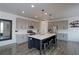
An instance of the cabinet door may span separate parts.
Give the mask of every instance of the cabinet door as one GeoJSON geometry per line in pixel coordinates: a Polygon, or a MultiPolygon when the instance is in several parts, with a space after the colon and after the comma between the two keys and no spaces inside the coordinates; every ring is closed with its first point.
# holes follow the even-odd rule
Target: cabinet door
{"type": "Polygon", "coordinates": [[[62,33],[58,33],[57,35],[57,39],[60,40],[67,40],[68,38],[67,34],[62,33]]]}
{"type": "Polygon", "coordinates": [[[61,40],[61,34],[59,32],[57,35],[57,39],[60,40],[61,40]]]}
{"type": "Polygon", "coordinates": [[[31,37],[28,37],[28,48],[32,48],[33,46],[33,41],[31,37]]]}
{"type": "Polygon", "coordinates": [[[25,34],[17,34],[16,37],[16,43],[19,44],[23,43],[28,41],[27,35],[25,34]]]}

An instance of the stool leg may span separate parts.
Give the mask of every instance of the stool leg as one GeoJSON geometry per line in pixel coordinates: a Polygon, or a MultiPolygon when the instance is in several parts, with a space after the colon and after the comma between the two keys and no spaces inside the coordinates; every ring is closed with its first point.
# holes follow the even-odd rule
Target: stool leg
{"type": "Polygon", "coordinates": [[[44,43],[44,54],[46,54],[46,50],[48,49],[48,43],[44,43]]]}
{"type": "Polygon", "coordinates": [[[49,49],[50,49],[52,45],[53,47],[53,41],[52,43],[53,40],[53,39],[49,41],[49,49]]]}

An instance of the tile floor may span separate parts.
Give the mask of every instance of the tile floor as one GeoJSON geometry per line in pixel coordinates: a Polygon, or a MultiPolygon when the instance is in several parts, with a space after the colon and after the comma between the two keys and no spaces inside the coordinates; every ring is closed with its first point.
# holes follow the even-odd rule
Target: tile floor
{"type": "MultiPolygon", "coordinates": [[[[53,49],[53,47],[46,52],[46,55],[79,55],[79,43],[75,42],[59,41],[57,41],[57,45],[56,49],[53,49]]],[[[19,45],[13,44],[1,47],[0,48],[0,55],[39,55],[39,51],[38,50],[34,48],[30,49],[28,47],[28,43],[24,43],[19,45]]]]}

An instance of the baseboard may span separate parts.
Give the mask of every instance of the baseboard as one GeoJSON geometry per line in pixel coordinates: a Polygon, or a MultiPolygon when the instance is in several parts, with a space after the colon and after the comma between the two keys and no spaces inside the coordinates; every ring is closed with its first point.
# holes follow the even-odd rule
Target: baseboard
{"type": "Polygon", "coordinates": [[[5,46],[0,46],[0,48],[4,47],[8,47],[16,45],[16,43],[11,43],[13,44],[3,45],[5,46]]]}
{"type": "Polygon", "coordinates": [[[27,41],[26,42],[18,43],[15,44],[19,45],[24,44],[29,42],[27,41]]]}
{"type": "Polygon", "coordinates": [[[57,41],[61,41],[70,42],[79,43],[79,41],[75,41],[67,40],[59,40],[57,41]]]}

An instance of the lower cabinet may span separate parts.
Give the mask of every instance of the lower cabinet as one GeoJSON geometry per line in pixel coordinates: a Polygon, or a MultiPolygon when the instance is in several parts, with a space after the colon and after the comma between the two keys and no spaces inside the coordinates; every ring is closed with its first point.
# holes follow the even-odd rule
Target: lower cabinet
{"type": "Polygon", "coordinates": [[[28,38],[26,34],[17,34],[16,37],[16,43],[19,44],[23,43],[28,41],[28,38]]]}
{"type": "Polygon", "coordinates": [[[53,42],[51,42],[55,44],[57,40],[56,37],[57,36],[51,36],[53,37],[49,37],[42,40],[30,37],[28,39],[28,48],[35,48],[39,50],[40,50],[40,48],[40,47],[42,43],[42,47],[41,48],[44,49],[44,44],[50,42],[48,41],[53,40],[53,42]]]}
{"type": "Polygon", "coordinates": [[[28,48],[34,48],[41,49],[39,48],[40,46],[40,40],[32,38],[29,37],[28,40],[28,48]]]}
{"type": "Polygon", "coordinates": [[[67,41],[68,39],[68,34],[64,33],[58,33],[57,36],[58,41],[59,40],[63,40],[67,41]]]}

